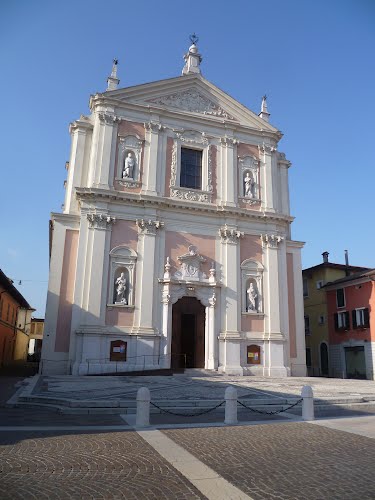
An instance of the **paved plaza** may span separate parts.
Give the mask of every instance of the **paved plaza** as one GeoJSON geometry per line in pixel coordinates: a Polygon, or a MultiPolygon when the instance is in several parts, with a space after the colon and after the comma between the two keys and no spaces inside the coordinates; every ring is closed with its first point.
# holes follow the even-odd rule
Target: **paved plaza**
{"type": "MultiPolygon", "coordinates": [[[[11,387],[17,379],[0,379],[0,499],[118,499],[185,499],[206,498],[214,500],[237,499],[341,499],[361,500],[375,499],[375,415],[359,416],[358,412],[351,418],[318,419],[310,423],[302,422],[298,415],[253,415],[239,411],[239,425],[223,426],[223,412],[218,411],[201,417],[180,417],[162,414],[151,415],[151,428],[135,429],[129,416],[120,414],[68,415],[41,408],[5,408],[5,395],[11,396],[11,387]]],[[[246,391],[259,391],[263,399],[267,391],[272,398],[298,396],[301,386],[311,381],[320,397],[347,396],[370,398],[374,393],[374,384],[370,382],[315,379],[259,380],[252,377],[224,378],[215,383],[214,377],[202,377],[196,381],[191,377],[158,377],[151,392],[160,395],[160,400],[180,389],[184,398],[204,396],[212,400],[219,398],[230,381],[246,396],[246,391]]],[[[126,393],[126,398],[146,381],[135,377],[127,385],[124,378],[117,379],[114,388],[110,383],[115,377],[103,377],[91,395],[95,398],[107,389],[106,398],[126,393]]],[[[61,378],[49,377],[37,391],[63,392],[84,399],[83,388],[92,382],[87,378],[79,379],[77,385],[62,383],[61,378]]]]}

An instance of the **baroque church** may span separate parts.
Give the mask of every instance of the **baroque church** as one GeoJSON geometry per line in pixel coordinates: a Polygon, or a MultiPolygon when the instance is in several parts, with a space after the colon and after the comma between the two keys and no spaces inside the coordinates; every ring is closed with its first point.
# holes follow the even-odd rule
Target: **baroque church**
{"type": "Polygon", "coordinates": [[[291,164],[277,147],[282,135],[269,121],[266,98],[262,102],[260,115],[245,107],[203,77],[196,38],[192,38],[181,76],[120,89],[115,60],[106,91],[90,97],[90,115],[82,116],[70,125],[71,153],[67,168],[66,194],[62,213],[52,213],[50,236],[50,271],[41,369],[42,373],[79,375],[164,369],[201,368],[231,375],[302,376],[306,374],[301,264],[301,242],[291,240],[288,171],[291,164]]]}

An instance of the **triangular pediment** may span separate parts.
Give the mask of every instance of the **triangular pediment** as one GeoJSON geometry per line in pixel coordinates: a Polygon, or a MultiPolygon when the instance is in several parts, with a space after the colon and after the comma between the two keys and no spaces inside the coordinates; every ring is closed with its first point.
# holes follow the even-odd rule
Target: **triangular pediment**
{"type": "Polygon", "coordinates": [[[255,129],[277,133],[277,129],[207,80],[200,75],[188,75],[159,81],[107,92],[104,95],[124,103],[128,103],[159,109],[209,117],[216,119],[222,122],[223,120],[247,126],[255,129]]]}
{"type": "Polygon", "coordinates": [[[174,108],[189,112],[221,117],[230,120],[237,120],[228,111],[212,100],[204,95],[195,88],[193,87],[177,92],[152,98],[145,101],[146,102],[162,106],[168,108],[174,108]]]}

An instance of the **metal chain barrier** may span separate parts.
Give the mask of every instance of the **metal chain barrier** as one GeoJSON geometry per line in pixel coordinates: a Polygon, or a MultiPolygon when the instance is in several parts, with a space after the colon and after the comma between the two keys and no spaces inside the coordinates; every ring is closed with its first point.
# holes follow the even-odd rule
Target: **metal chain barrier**
{"type": "Polygon", "coordinates": [[[287,411],[301,403],[304,400],[301,398],[296,402],[293,404],[292,404],[286,408],[283,408],[283,409],[270,412],[259,410],[249,407],[240,401],[238,401],[239,404],[245,408],[255,413],[261,414],[274,415],[287,411]]]}
{"type": "Polygon", "coordinates": [[[152,402],[150,402],[150,404],[164,413],[174,415],[174,416],[189,417],[200,416],[208,413],[215,410],[225,404],[225,400],[220,403],[213,408],[205,409],[205,410],[193,413],[183,413],[175,412],[162,408],[156,404],[152,402]]]}

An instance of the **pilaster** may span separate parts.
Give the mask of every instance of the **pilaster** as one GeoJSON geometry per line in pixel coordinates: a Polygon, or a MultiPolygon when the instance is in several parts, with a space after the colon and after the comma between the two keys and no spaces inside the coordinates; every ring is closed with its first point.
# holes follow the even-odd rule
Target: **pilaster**
{"type": "Polygon", "coordinates": [[[78,120],[71,124],[69,129],[72,141],[70,158],[68,170],[68,174],[65,198],[64,207],[64,213],[74,213],[78,212],[78,203],[76,198],[74,195],[74,187],[80,187],[82,182],[82,175],[85,156],[85,150],[88,133],[91,134],[92,126],[90,122],[86,122],[82,120],[78,120]]]}
{"type": "Polygon", "coordinates": [[[156,285],[155,262],[156,234],[165,224],[157,220],[145,219],[138,219],[136,223],[139,235],[138,242],[138,254],[136,284],[135,317],[133,332],[150,333],[154,333],[153,319],[154,293],[156,285]]]}
{"type": "Polygon", "coordinates": [[[273,155],[276,150],[275,148],[269,145],[264,144],[261,146],[259,146],[259,153],[261,161],[261,166],[263,167],[261,171],[261,182],[263,186],[262,209],[268,212],[276,212],[276,207],[275,198],[276,194],[274,185],[276,174],[273,158],[273,155]]]}
{"type": "Polygon", "coordinates": [[[234,207],[237,207],[237,169],[234,164],[234,159],[237,158],[236,150],[237,140],[232,137],[221,137],[221,146],[222,166],[223,178],[224,182],[223,187],[224,189],[222,193],[223,204],[234,207]]]}
{"type": "Polygon", "coordinates": [[[158,167],[158,159],[160,154],[159,149],[159,133],[163,131],[164,127],[159,123],[155,121],[150,121],[144,124],[146,132],[146,143],[149,146],[145,148],[145,156],[143,170],[143,184],[142,193],[152,195],[157,195],[157,174],[162,171],[158,167]]]}
{"type": "Polygon", "coordinates": [[[222,250],[223,280],[225,286],[222,291],[223,316],[222,317],[222,332],[220,336],[220,350],[225,351],[220,353],[220,359],[225,361],[218,369],[232,375],[243,375],[243,370],[240,363],[240,354],[241,340],[240,333],[241,327],[240,320],[241,322],[240,312],[241,302],[238,298],[238,290],[240,290],[240,250],[238,242],[245,235],[234,226],[226,225],[219,229],[219,234],[221,238],[222,250]]]}
{"type": "Polygon", "coordinates": [[[284,240],[283,236],[272,234],[262,234],[261,236],[264,252],[264,259],[265,271],[264,275],[265,317],[265,331],[264,335],[265,349],[264,376],[287,376],[287,371],[285,366],[284,347],[285,338],[281,330],[280,290],[279,259],[279,246],[284,240]]]}
{"type": "Polygon", "coordinates": [[[89,232],[87,242],[86,285],[84,305],[84,309],[86,312],[85,325],[105,326],[105,321],[106,303],[108,283],[109,250],[110,244],[110,237],[112,226],[116,221],[116,219],[103,212],[87,213],[87,217],[89,232]]]}
{"type": "Polygon", "coordinates": [[[90,161],[89,174],[89,188],[91,186],[103,189],[110,189],[112,186],[112,178],[110,181],[110,172],[114,172],[115,153],[116,149],[114,145],[118,127],[118,120],[115,115],[108,111],[104,112],[97,112],[95,115],[95,121],[90,161]]]}

